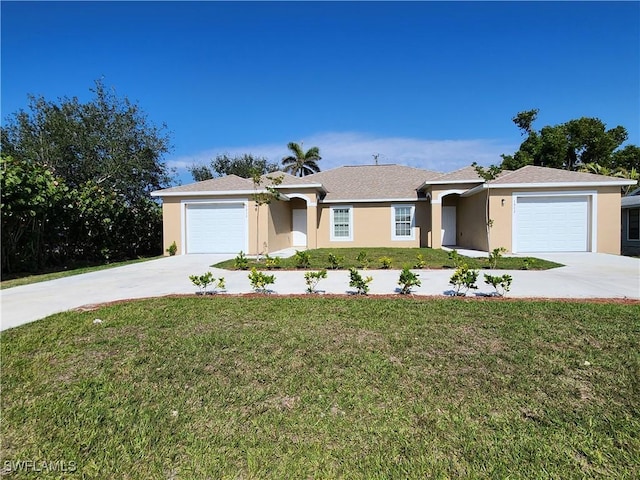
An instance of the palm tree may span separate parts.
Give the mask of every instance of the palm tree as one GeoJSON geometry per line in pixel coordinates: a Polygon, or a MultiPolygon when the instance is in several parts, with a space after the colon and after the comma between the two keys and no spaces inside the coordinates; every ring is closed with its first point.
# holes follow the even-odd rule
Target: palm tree
{"type": "Polygon", "coordinates": [[[320,168],[318,167],[317,163],[321,158],[318,147],[313,147],[305,152],[302,147],[303,143],[299,145],[294,142],[290,142],[287,146],[292,153],[293,154],[283,158],[282,165],[284,166],[283,171],[292,175],[301,177],[320,172],[320,168]]]}

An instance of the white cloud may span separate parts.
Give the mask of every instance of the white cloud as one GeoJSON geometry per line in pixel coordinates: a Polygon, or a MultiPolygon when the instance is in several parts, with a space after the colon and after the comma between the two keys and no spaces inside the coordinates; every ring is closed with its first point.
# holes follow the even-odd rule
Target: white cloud
{"type": "MultiPolygon", "coordinates": [[[[474,161],[481,165],[497,164],[501,161],[500,154],[514,152],[519,146],[506,142],[489,139],[433,140],[399,137],[380,137],[354,132],[331,132],[316,134],[300,140],[304,142],[303,148],[319,146],[322,158],[320,165],[322,171],[345,165],[374,164],[374,155],[378,155],[378,162],[407,165],[437,171],[448,172],[469,165],[474,161]]],[[[218,154],[227,153],[231,155],[248,153],[265,157],[270,161],[279,163],[283,157],[287,155],[286,142],[275,144],[251,145],[235,147],[214,147],[205,151],[170,159],[168,165],[177,169],[183,181],[187,182],[189,175],[182,175],[191,164],[207,164],[218,154]]]]}

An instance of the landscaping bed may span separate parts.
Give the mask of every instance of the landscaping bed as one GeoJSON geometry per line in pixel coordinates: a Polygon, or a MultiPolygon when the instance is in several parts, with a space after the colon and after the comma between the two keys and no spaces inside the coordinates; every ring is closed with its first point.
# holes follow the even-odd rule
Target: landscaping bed
{"type": "MultiPolygon", "coordinates": [[[[321,269],[336,269],[365,268],[374,269],[385,268],[400,269],[407,265],[411,268],[438,269],[449,268],[455,268],[456,261],[449,252],[441,249],[417,248],[320,248],[322,249],[306,250],[300,255],[287,258],[282,258],[270,264],[269,259],[264,257],[259,261],[254,258],[247,258],[243,268],[272,269],[294,269],[298,268],[321,269]],[[301,261],[300,256],[308,256],[308,263],[301,261]]],[[[562,266],[561,264],[531,257],[510,257],[500,256],[497,260],[496,268],[504,270],[519,270],[523,269],[544,270],[562,266]]],[[[489,268],[490,264],[488,257],[477,258],[460,256],[468,267],[478,269],[489,268]]],[[[238,269],[238,263],[234,258],[211,266],[213,267],[233,270],[238,269]]]]}

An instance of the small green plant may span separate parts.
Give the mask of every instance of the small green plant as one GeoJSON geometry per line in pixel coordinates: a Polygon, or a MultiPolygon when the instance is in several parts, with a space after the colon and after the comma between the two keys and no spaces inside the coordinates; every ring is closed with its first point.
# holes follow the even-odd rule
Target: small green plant
{"type": "Polygon", "coordinates": [[[166,252],[169,253],[170,256],[175,256],[177,252],[177,245],[175,241],[173,241],[171,245],[166,249],[166,252]]]}
{"type": "Polygon", "coordinates": [[[258,271],[254,266],[248,276],[251,286],[256,293],[268,293],[267,286],[275,283],[275,276],[267,274],[263,272],[258,271]]]}
{"type": "Polygon", "coordinates": [[[327,277],[327,273],[326,269],[323,269],[319,271],[312,271],[306,272],[304,276],[306,285],[306,292],[310,294],[315,293],[317,285],[321,279],[325,279],[327,277]]]}
{"type": "Polygon", "coordinates": [[[507,250],[503,247],[500,247],[493,250],[489,253],[488,257],[489,267],[494,270],[497,266],[498,261],[503,255],[507,250]]]}
{"type": "Polygon", "coordinates": [[[359,252],[356,258],[356,260],[359,264],[361,268],[366,269],[368,268],[370,263],[370,259],[368,257],[367,252],[363,250],[359,252]]]}
{"type": "Polygon", "coordinates": [[[226,289],[224,276],[217,279],[214,277],[213,273],[209,271],[204,274],[200,275],[190,275],[189,278],[195,286],[196,286],[200,289],[196,294],[203,295],[210,293],[215,293],[218,289],[222,290],[226,289]],[[215,283],[213,292],[208,292],[207,289],[208,286],[215,283]]]}
{"type": "Polygon", "coordinates": [[[536,261],[534,258],[528,257],[523,259],[523,263],[522,268],[524,270],[528,270],[532,268],[534,268],[536,261]]]}
{"type": "Polygon", "coordinates": [[[234,265],[236,269],[241,270],[247,270],[248,268],[248,260],[243,251],[240,251],[238,255],[235,257],[234,261],[234,265]]]}
{"type": "Polygon", "coordinates": [[[454,294],[457,296],[464,296],[471,289],[477,289],[476,282],[480,271],[470,269],[465,263],[457,267],[449,282],[454,288],[454,294]]]}
{"type": "Polygon", "coordinates": [[[457,250],[454,249],[448,253],[448,259],[452,261],[453,265],[455,268],[459,268],[463,263],[463,257],[459,254],[457,250]]]}
{"type": "Polygon", "coordinates": [[[415,265],[414,268],[419,269],[423,269],[425,268],[427,263],[422,254],[420,253],[419,252],[416,256],[416,258],[417,260],[415,265]]]}
{"type": "Polygon", "coordinates": [[[344,257],[342,256],[337,256],[333,253],[329,253],[328,258],[329,267],[327,268],[333,269],[337,269],[341,268],[344,257]]]}
{"type": "Polygon", "coordinates": [[[369,291],[369,283],[374,279],[370,276],[363,278],[361,274],[354,268],[350,268],[350,279],[349,286],[356,288],[358,295],[367,295],[369,291]]]}
{"type": "Polygon", "coordinates": [[[281,261],[280,257],[271,257],[267,254],[265,257],[265,265],[268,270],[271,270],[275,268],[280,268],[281,262],[281,261]]]}
{"type": "Polygon", "coordinates": [[[308,268],[310,264],[310,253],[306,251],[300,251],[296,250],[296,252],[294,256],[296,267],[297,268],[308,268]]]}
{"type": "Polygon", "coordinates": [[[418,278],[419,275],[411,271],[408,265],[405,265],[402,270],[399,277],[398,284],[401,288],[399,293],[404,295],[411,294],[412,287],[417,286],[421,286],[421,282],[418,278]]]}
{"type": "Polygon", "coordinates": [[[386,256],[378,258],[382,269],[388,269],[391,267],[392,263],[392,258],[386,256]]]}
{"type": "Polygon", "coordinates": [[[507,274],[500,276],[493,276],[486,274],[484,276],[484,282],[489,285],[493,286],[495,290],[494,294],[501,297],[505,295],[510,289],[512,281],[512,277],[507,274]]]}

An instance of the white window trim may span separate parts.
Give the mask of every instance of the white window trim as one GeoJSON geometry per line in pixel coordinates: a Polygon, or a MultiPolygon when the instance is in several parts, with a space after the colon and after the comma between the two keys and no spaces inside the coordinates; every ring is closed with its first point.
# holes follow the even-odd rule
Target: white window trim
{"type": "Polygon", "coordinates": [[[249,221],[248,210],[249,202],[245,199],[229,199],[223,200],[201,199],[190,199],[186,200],[181,200],[180,213],[181,246],[181,255],[186,255],[186,232],[187,228],[186,221],[186,215],[188,204],[241,204],[244,206],[245,218],[245,241],[244,252],[249,252],[249,221]]]}
{"type": "Polygon", "coordinates": [[[353,205],[341,205],[339,206],[334,206],[330,207],[330,241],[341,242],[348,242],[353,241],[353,233],[354,229],[353,220],[353,205]],[[334,216],[334,211],[337,209],[348,209],[349,213],[349,237],[337,237],[334,235],[335,231],[334,216]]]}
{"type": "Polygon", "coordinates": [[[411,204],[396,204],[391,206],[391,237],[392,241],[406,241],[415,240],[415,205],[411,204]],[[395,219],[396,215],[396,208],[402,208],[406,207],[410,208],[410,236],[400,236],[396,235],[396,223],[395,219]]]}
{"type": "Polygon", "coordinates": [[[640,235],[639,238],[631,238],[630,235],[630,222],[631,212],[635,210],[636,211],[638,212],[638,216],[640,217],[640,211],[640,207],[635,207],[627,209],[626,222],[627,223],[626,227],[626,240],[629,241],[634,241],[636,242],[640,240],[640,235]]]}
{"type": "Polygon", "coordinates": [[[585,196],[590,197],[590,202],[589,223],[588,227],[591,230],[589,240],[589,245],[588,252],[597,252],[597,232],[598,228],[597,207],[597,191],[561,191],[539,192],[512,192],[512,253],[519,253],[519,248],[517,244],[517,219],[516,210],[518,198],[523,197],[543,197],[556,196],[560,197],[577,196],[585,196]]]}

